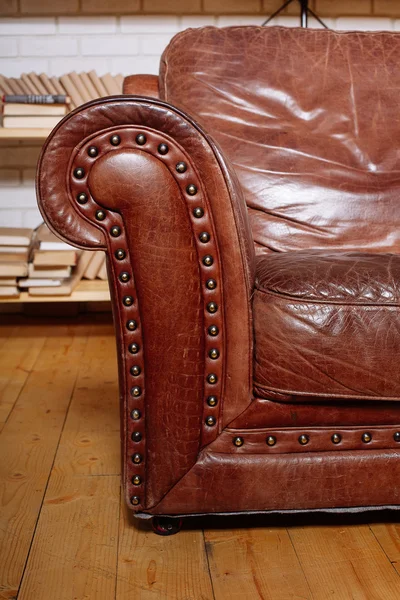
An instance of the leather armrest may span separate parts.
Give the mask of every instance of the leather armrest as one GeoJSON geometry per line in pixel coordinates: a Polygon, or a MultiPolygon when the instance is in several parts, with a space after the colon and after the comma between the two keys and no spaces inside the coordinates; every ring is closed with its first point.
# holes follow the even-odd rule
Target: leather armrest
{"type": "Polygon", "coordinates": [[[185,114],[164,102],[137,97],[122,96],[97,100],[76,109],[57,126],[46,141],[38,164],[37,189],[40,210],[50,228],[68,242],[82,248],[106,250],[118,346],[124,466],[128,499],[135,497],[133,508],[143,512],[156,504],[196,461],[200,448],[213,441],[220,430],[250,404],[252,373],[252,325],[250,300],[254,281],[254,248],[247,221],[246,207],[235,175],[215,143],[185,114]],[[137,488],[131,480],[136,476],[140,482],[137,488]]]}
{"type": "Polygon", "coordinates": [[[125,77],[123,83],[123,93],[133,95],[150,97],[159,98],[159,80],[158,76],[154,75],[138,74],[140,75],[133,75],[125,77]]]}

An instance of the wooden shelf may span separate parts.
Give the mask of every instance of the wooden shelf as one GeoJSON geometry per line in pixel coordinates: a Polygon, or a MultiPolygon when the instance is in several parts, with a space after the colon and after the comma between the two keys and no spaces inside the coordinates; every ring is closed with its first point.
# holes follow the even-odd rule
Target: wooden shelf
{"type": "Polygon", "coordinates": [[[49,135],[51,130],[40,128],[6,128],[0,127],[0,140],[15,139],[38,139],[45,140],[49,135]]]}
{"type": "Polygon", "coordinates": [[[88,281],[90,280],[81,280],[70,296],[56,296],[52,295],[46,296],[31,296],[26,292],[21,292],[19,298],[6,298],[0,299],[0,304],[9,303],[41,303],[49,302],[53,303],[68,302],[88,302],[109,301],[110,297],[108,281],[98,280],[88,281]]]}

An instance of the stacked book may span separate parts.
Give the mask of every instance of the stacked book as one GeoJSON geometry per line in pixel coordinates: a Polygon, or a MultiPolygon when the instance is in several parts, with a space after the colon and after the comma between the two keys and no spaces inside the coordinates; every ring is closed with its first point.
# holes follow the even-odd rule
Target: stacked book
{"type": "Polygon", "coordinates": [[[19,298],[21,291],[27,292],[30,296],[69,296],[73,291],[82,278],[91,280],[98,279],[107,280],[107,274],[104,252],[91,252],[79,250],[62,241],[49,231],[46,225],[42,224],[34,231],[28,229],[0,228],[0,298],[19,298]]]}
{"type": "Polygon", "coordinates": [[[6,78],[0,74],[0,95],[2,99],[3,128],[52,128],[70,110],[84,103],[99,97],[122,94],[123,75],[112,76],[108,73],[100,77],[94,71],[78,73],[73,72],[57,77],[49,77],[45,74],[23,73],[20,78],[6,78]]]}
{"type": "Polygon", "coordinates": [[[25,228],[0,228],[0,298],[18,298],[20,294],[17,284],[17,278],[24,277],[28,274],[28,263],[31,247],[33,230],[25,228]]]}

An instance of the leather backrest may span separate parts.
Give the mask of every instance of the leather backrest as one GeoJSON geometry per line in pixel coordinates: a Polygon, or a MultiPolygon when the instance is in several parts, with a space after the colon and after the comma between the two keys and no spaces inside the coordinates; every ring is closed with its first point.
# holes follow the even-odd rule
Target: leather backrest
{"type": "Polygon", "coordinates": [[[160,93],[162,98],[188,112],[215,138],[234,165],[245,194],[256,247],[260,252],[293,250],[305,248],[400,252],[400,152],[400,34],[384,32],[366,33],[251,26],[243,27],[189,29],[175,36],[163,55],[160,74],[160,93]]]}

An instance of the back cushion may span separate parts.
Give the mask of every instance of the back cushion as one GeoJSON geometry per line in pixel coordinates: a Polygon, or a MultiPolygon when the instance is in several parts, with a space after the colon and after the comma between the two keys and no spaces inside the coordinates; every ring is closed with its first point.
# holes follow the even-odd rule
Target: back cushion
{"type": "Polygon", "coordinates": [[[233,164],[243,187],[256,246],[259,252],[284,251],[306,248],[400,252],[400,35],[386,32],[369,33],[295,29],[279,27],[207,27],[200,29],[189,29],[175,36],[163,55],[160,74],[161,97],[193,116],[220,145],[233,164]]]}

